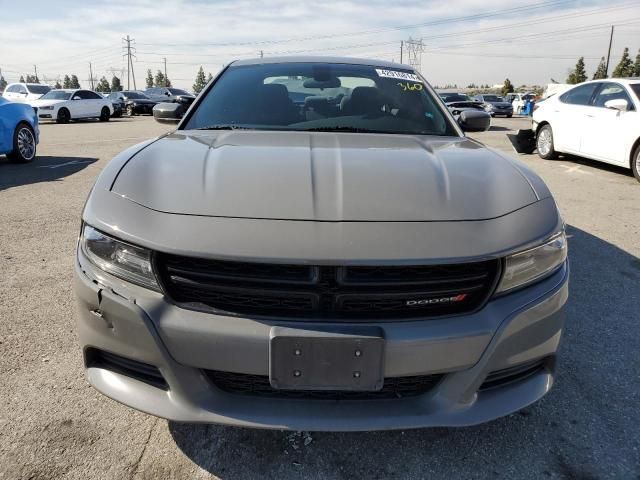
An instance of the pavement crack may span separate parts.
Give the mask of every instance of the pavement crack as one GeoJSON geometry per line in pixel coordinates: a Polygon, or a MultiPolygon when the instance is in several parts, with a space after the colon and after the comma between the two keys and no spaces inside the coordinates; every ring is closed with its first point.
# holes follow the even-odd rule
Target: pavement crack
{"type": "Polygon", "coordinates": [[[142,449],[138,458],[133,464],[131,468],[132,474],[130,478],[133,479],[137,476],[138,472],[141,462],[151,438],[153,432],[159,420],[160,419],[156,418],[149,430],[147,437],[145,441],[142,449]]]}

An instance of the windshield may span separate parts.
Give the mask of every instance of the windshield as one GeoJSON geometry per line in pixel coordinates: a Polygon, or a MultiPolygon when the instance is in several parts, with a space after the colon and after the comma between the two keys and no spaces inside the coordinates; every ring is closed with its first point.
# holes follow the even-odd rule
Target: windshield
{"type": "Polygon", "coordinates": [[[630,87],[637,97],[639,100],[640,98],[640,83],[632,83],[634,84],[630,84],[630,87]]]}
{"type": "Polygon", "coordinates": [[[30,84],[26,86],[30,92],[36,94],[44,94],[50,91],[51,89],[49,86],[45,85],[34,85],[30,84]]]}
{"type": "Polygon", "coordinates": [[[170,88],[168,89],[172,95],[190,95],[189,93],[184,90],[174,88],[170,88]]]}
{"type": "Polygon", "coordinates": [[[183,128],[190,129],[223,128],[245,128],[265,130],[325,131],[410,134],[459,135],[447,116],[440,108],[422,79],[410,71],[387,70],[364,65],[316,63],[283,63],[257,65],[233,66],[227,69],[198,105],[183,128]]]}
{"type": "Polygon", "coordinates": [[[482,97],[484,101],[491,102],[502,102],[505,100],[501,97],[496,95],[483,95],[482,97]]]}
{"type": "Polygon", "coordinates": [[[472,100],[465,94],[457,93],[441,93],[440,96],[445,102],[445,103],[454,102],[464,101],[468,101],[472,100]]]}
{"type": "Polygon", "coordinates": [[[143,93],[130,91],[127,91],[123,92],[123,95],[129,99],[148,99],[149,97],[143,93]]]}
{"type": "Polygon", "coordinates": [[[41,97],[39,98],[42,100],[46,100],[50,99],[57,100],[69,100],[71,96],[72,92],[60,90],[50,90],[50,91],[41,97]]]}

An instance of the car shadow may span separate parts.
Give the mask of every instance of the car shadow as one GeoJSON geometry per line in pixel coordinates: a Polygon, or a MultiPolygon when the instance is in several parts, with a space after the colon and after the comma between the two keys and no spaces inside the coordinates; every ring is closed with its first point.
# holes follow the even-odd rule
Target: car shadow
{"type": "Polygon", "coordinates": [[[627,168],[606,163],[595,160],[587,159],[587,158],[569,154],[560,154],[560,159],[593,168],[618,174],[623,174],[629,177],[633,177],[633,173],[632,173],[630,168],[627,168]]]}
{"type": "Polygon", "coordinates": [[[489,129],[489,131],[512,131],[512,129],[507,127],[501,126],[491,125],[489,129]]]}
{"type": "Polygon", "coordinates": [[[503,478],[594,478],[635,476],[638,440],[631,426],[639,423],[637,379],[632,379],[640,367],[636,353],[640,337],[637,325],[640,284],[640,259],[588,232],[568,226],[571,273],[568,318],[562,345],[556,386],[544,399],[517,413],[482,425],[462,428],[436,428],[399,431],[348,433],[302,433],[168,422],[168,430],[178,448],[199,467],[222,479],[312,477],[317,478],[503,478]]]}
{"type": "Polygon", "coordinates": [[[38,156],[33,162],[24,164],[14,163],[9,162],[6,156],[0,156],[0,191],[14,187],[23,185],[60,180],[76,173],[82,170],[99,159],[92,157],[78,157],[38,156]]]}

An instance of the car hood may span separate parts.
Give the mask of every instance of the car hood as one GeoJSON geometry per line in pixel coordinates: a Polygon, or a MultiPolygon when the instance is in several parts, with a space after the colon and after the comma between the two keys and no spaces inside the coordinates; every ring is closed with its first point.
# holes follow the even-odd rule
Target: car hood
{"type": "Polygon", "coordinates": [[[168,213],[204,216],[288,220],[341,221],[435,221],[479,220],[499,217],[537,201],[537,197],[531,185],[514,163],[477,143],[465,138],[335,133],[232,131],[177,131],[150,144],[138,152],[120,170],[111,187],[111,191],[147,208],[168,213]]]}
{"type": "Polygon", "coordinates": [[[156,100],[150,99],[128,99],[127,101],[128,103],[139,104],[151,104],[156,105],[154,104],[160,103],[156,100]]]}
{"type": "Polygon", "coordinates": [[[32,100],[29,102],[31,106],[38,107],[49,106],[54,105],[65,102],[67,100],[62,100],[46,99],[44,100],[39,99],[35,100],[32,100]]]}
{"type": "Polygon", "coordinates": [[[511,107],[512,105],[511,103],[507,102],[485,102],[494,106],[503,107],[511,107]]]}

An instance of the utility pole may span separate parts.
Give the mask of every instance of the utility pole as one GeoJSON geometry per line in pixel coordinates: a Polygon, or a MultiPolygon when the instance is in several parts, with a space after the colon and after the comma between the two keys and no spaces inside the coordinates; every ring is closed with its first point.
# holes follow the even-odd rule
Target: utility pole
{"type": "Polygon", "coordinates": [[[94,81],[92,71],[92,64],[93,63],[89,62],[90,76],[89,76],[91,88],[91,90],[94,90],[94,81]]]}
{"type": "Polygon", "coordinates": [[[260,58],[262,59],[264,56],[264,54],[263,50],[260,50],[260,58]]]}
{"type": "Polygon", "coordinates": [[[614,31],[614,27],[612,24],[611,28],[610,39],[609,44],[607,57],[606,64],[606,74],[608,78],[608,72],[610,57],[611,50],[612,44],[612,40],[614,31]]]}
{"type": "Polygon", "coordinates": [[[167,64],[166,57],[163,57],[164,65],[164,85],[166,88],[167,84],[167,64]]]}
{"type": "Polygon", "coordinates": [[[424,51],[424,47],[423,40],[415,40],[410,37],[405,43],[407,51],[407,56],[408,64],[412,66],[416,71],[421,72],[421,56],[424,51]]]}
{"type": "Polygon", "coordinates": [[[400,62],[402,65],[403,61],[403,56],[404,42],[405,41],[401,40],[400,51],[400,62]]]}
{"type": "Polygon", "coordinates": [[[38,80],[37,67],[38,66],[34,65],[34,69],[36,81],[38,80]]]}
{"type": "Polygon", "coordinates": [[[126,51],[126,53],[122,55],[127,57],[127,90],[130,90],[130,80],[133,79],[134,90],[136,89],[136,85],[135,76],[133,69],[133,58],[135,58],[135,47],[131,48],[131,43],[136,41],[133,38],[132,40],[128,34],[127,37],[122,39],[125,43],[124,48],[126,51]]]}

